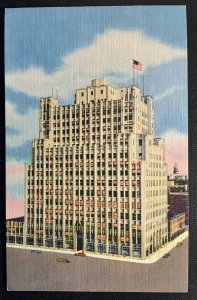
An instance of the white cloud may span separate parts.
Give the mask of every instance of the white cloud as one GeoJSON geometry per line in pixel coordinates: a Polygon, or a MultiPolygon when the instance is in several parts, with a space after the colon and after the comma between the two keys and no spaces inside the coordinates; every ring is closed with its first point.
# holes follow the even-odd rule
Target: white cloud
{"type": "Polygon", "coordinates": [[[169,130],[167,131],[160,136],[165,139],[166,160],[166,161],[168,165],[168,171],[171,175],[175,162],[178,164],[180,174],[184,175],[188,174],[188,137],[187,133],[182,133],[175,130],[169,130]]]}
{"type": "Polygon", "coordinates": [[[46,74],[43,69],[36,67],[30,67],[24,71],[18,70],[7,73],[5,78],[7,86],[18,92],[22,92],[30,96],[49,96],[51,93],[51,87],[54,86],[54,89],[58,89],[61,98],[73,100],[74,92],[76,88],[86,87],[90,83],[91,79],[105,77],[113,84],[122,85],[132,79],[132,57],[143,63],[145,69],[150,66],[155,67],[168,63],[173,60],[179,58],[186,58],[186,50],[174,47],[164,44],[160,41],[146,35],[141,31],[131,31],[109,30],[104,33],[97,36],[97,37],[91,45],[79,49],[63,58],[62,66],[57,70],[50,74],[46,74]],[[110,75],[110,72],[118,73],[121,75],[117,77],[110,75]]]}
{"type": "Polygon", "coordinates": [[[28,109],[28,111],[24,114],[19,114],[16,110],[16,109],[15,105],[10,102],[6,100],[6,127],[13,129],[13,132],[9,133],[7,131],[6,136],[6,145],[10,147],[18,147],[24,144],[25,142],[30,141],[38,137],[39,129],[38,131],[39,123],[39,110],[37,109],[28,109]]]}
{"type": "Polygon", "coordinates": [[[157,96],[155,97],[155,101],[160,101],[167,97],[168,97],[178,92],[178,91],[182,91],[186,89],[186,86],[184,85],[180,86],[174,85],[172,86],[168,89],[167,89],[163,92],[157,96]]]}

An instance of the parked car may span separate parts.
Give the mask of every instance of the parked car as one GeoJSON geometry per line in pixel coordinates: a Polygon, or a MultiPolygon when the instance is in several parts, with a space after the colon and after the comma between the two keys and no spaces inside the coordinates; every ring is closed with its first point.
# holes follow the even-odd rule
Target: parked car
{"type": "Polygon", "coordinates": [[[42,252],[39,250],[31,250],[32,255],[33,254],[38,254],[42,252]]]}
{"type": "Polygon", "coordinates": [[[85,257],[87,255],[83,252],[78,252],[74,254],[76,255],[74,256],[78,256],[85,257]]]}
{"type": "Polygon", "coordinates": [[[168,258],[170,255],[170,253],[165,253],[163,257],[164,258],[168,258]]]}
{"type": "Polygon", "coordinates": [[[183,245],[183,243],[182,242],[178,242],[176,246],[179,247],[183,245]]]}
{"type": "Polygon", "coordinates": [[[69,263],[69,260],[65,258],[57,258],[56,261],[58,263],[69,263]]]}

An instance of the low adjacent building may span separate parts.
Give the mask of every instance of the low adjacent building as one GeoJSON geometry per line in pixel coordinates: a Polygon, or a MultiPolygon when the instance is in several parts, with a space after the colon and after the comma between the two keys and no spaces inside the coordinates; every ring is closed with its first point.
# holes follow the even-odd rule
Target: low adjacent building
{"type": "Polygon", "coordinates": [[[185,215],[184,213],[180,213],[180,214],[170,212],[168,218],[168,231],[169,235],[168,236],[168,240],[170,241],[174,240],[174,239],[185,231],[185,215]]]}
{"type": "Polygon", "coordinates": [[[6,223],[6,239],[7,243],[12,243],[23,244],[23,231],[24,221],[24,217],[17,217],[19,218],[8,219],[6,223]]]}
{"type": "Polygon", "coordinates": [[[169,192],[168,198],[169,200],[169,208],[171,212],[176,213],[184,213],[185,215],[185,224],[188,225],[189,225],[189,201],[188,192],[179,192],[175,191],[177,192],[169,192]]]}

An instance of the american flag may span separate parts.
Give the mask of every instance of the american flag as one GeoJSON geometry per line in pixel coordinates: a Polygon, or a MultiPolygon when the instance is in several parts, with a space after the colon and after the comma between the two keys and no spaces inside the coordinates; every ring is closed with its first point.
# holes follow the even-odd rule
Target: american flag
{"type": "Polygon", "coordinates": [[[133,68],[137,70],[138,71],[143,71],[143,67],[141,63],[135,60],[133,60],[133,68]]]}

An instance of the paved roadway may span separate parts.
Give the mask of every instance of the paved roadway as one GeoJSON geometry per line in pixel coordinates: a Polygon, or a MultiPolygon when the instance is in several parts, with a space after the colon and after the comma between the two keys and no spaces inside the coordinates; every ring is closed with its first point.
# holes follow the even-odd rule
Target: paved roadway
{"type": "Polygon", "coordinates": [[[166,259],[162,258],[158,261],[152,264],[141,264],[111,260],[102,259],[91,257],[76,257],[71,254],[60,254],[52,252],[42,252],[39,254],[32,254],[30,250],[13,248],[7,247],[7,282],[8,290],[13,291],[92,291],[142,292],[187,292],[188,274],[188,237],[181,247],[174,248],[171,252],[171,256],[166,259]],[[69,259],[70,263],[67,264],[55,262],[58,257],[69,259]]]}

